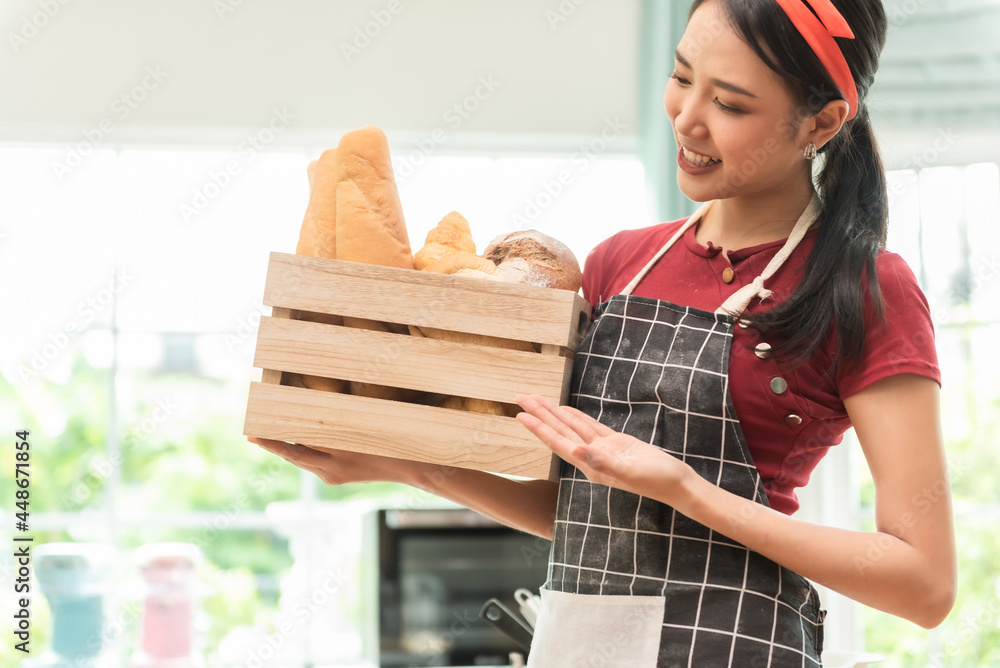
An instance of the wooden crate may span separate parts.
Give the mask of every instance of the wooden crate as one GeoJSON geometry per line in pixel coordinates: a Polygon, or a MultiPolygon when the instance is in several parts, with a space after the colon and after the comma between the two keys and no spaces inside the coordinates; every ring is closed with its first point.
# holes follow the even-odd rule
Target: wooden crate
{"type": "Polygon", "coordinates": [[[500,473],[551,479],[557,478],[558,459],[514,418],[440,407],[283,385],[283,372],[304,374],[508,403],[519,393],[536,393],[564,405],[568,399],[573,354],[586,331],[591,306],[580,296],[569,291],[507,284],[502,282],[274,252],[270,255],[263,302],[272,308],[272,316],[261,318],[253,366],[263,369],[261,382],[251,382],[243,434],[306,444],[318,449],[349,450],[500,473]],[[292,311],[329,314],[533,342],[536,353],[292,319],[292,311]]]}

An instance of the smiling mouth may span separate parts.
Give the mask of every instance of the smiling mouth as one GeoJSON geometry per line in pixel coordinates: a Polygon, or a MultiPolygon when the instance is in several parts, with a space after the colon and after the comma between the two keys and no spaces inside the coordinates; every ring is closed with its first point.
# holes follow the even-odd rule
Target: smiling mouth
{"type": "Polygon", "coordinates": [[[702,167],[717,164],[721,162],[721,159],[717,159],[692,152],[682,145],[681,144],[681,149],[685,158],[690,162],[696,166],[702,167]]]}

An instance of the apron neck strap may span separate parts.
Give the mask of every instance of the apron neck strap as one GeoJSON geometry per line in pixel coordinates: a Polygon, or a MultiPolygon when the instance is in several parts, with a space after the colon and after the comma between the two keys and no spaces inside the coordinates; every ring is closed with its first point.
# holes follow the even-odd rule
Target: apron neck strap
{"type": "Polygon", "coordinates": [[[627,296],[631,294],[633,290],[655,264],[674,244],[678,239],[682,237],[686,230],[696,223],[697,223],[712,206],[716,200],[710,200],[697,209],[689,218],[640,271],[622,291],[620,294],[627,296]]]}
{"type": "Polygon", "coordinates": [[[752,299],[758,297],[762,300],[769,298],[774,294],[763,286],[764,282],[777,272],[804,237],[819,215],[822,209],[822,205],[815,191],[808,205],[798,220],[784,245],[766,266],[763,272],[750,283],[742,287],[734,293],[716,310],[717,314],[729,315],[735,318],[740,316],[745,310],[752,299]]]}
{"type": "MultiPolygon", "coordinates": [[[[717,309],[716,313],[738,317],[755,297],[766,299],[771,296],[772,292],[764,288],[764,281],[771,277],[782,265],[802,240],[821,212],[822,204],[814,191],[811,200],[793,228],[785,244],[766,266],[763,272],[750,283],[742,287],[734,293],[717,309]]],[[[700,206],[619,294],[628,296],[656,263],[692,225],[696,224],[714,204],[718,200],[711,200],[700,206]]]]}

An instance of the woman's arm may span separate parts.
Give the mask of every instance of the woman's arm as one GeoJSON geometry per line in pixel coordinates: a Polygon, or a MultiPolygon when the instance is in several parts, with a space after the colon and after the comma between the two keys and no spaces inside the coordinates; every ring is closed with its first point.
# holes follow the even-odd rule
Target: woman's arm
{"type": "Polygon", "coordinates": [[[270,439],[248,437],[249,441],[316,475],[327,484],[335,485],[353,482],[385,481],[403,483],[456,502],[508,526],[548,539],[552,537],[558,483],[546,480],[513,480],[501,476],[456,467],[436,465],[345,451],[332,452],[313,449],[306,446],[270,439]]]}
{"type": "Polygon", "coordinates": [[[733,494],[698,476],[679,460],[660,449],[611,430],[577,410],[523,397],[518,401],[531,415],[521,414],[518,418],[558,454],[580,468],[593,481],[626,489],[667,503],[682,513],[814,581],[872,607],[900,616],[929,629],[941,623],[953,607],[957,577],[951,502],[939,420],[939,390],[934,380],[903,374],[878,381],[844,401],[867,458],[877,490],[875,532],[850,531],[805,523],[733,494]]]}

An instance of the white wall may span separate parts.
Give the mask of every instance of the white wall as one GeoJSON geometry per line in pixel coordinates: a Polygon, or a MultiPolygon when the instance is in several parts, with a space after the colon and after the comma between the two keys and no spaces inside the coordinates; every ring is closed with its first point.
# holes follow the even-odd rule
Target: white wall
{"type": "Polygon", "coordinates": [[[180,143],[223,146],[268,123],[275,108],[287,110],[295,118],[273,145],[334,145],[343,131],[368,124],[379,125],[392,137],[421,138],[436,129],[445,130],[455,146],[481,146],[486,134],[537,135],[564,148],[600,132],[607,118],[617,118],[635,132],[639,0],[247,0],[5,0],[0,6],[0,141],[77,142],[107,119],[114,126],[105,143],[180,143]],[[476,108],[463,116],[453,109],[455,104],[476,108]],[[132,92],[144,100],[126,107],[132,92]]]}

